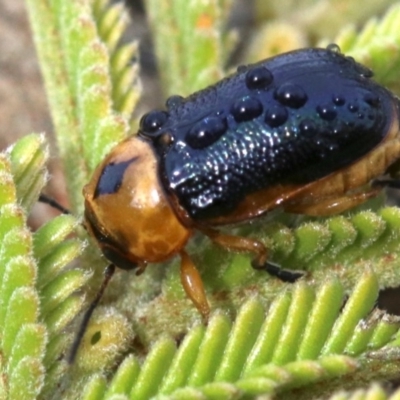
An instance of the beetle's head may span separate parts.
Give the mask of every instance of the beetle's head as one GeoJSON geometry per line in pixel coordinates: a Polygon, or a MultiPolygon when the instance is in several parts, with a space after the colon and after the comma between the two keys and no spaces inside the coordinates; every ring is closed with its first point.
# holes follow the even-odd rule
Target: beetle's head
{"type": "Polygon", "coordinates": [[[84,187],[83,192],[85,199],[85,225],[89,232],[94,236],[106,258],[120,268],[129,269],[144,265],[149,262],[162,262],[181,250],[192,232],[182,224],[171,206],[166,193],[162,187],[158,176],[157,159],[149,143],[133,135],[116,146],[96,169],[90,182],[84,187]]]}

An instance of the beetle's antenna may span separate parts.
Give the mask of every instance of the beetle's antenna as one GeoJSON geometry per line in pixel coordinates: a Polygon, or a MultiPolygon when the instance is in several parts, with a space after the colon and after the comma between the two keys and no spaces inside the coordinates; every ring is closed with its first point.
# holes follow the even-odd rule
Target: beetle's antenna
{"type": "Polygon", "coordinates": [[[63,213],[64,214],[71,214],[71,212],[67,209],[61,205],[53,199],[43,194],[40,194],[38,200],[38,201],[42,203],[47,204],[63,213]]]}
{"type": "Polygon", "coordinates": [[[110,264],[104,271],[104,278],[99,290],[96,296],[89,306],[84,315],[82,320],[78,331],[73,342],[70,352],[67,358],[67,361],[70,365],[74,362],[76,355],[89,322],[92,315],[95,309],[99,303],[109,282],[112,277],[114,273],[116,268],[114,264],[110,264]]]}

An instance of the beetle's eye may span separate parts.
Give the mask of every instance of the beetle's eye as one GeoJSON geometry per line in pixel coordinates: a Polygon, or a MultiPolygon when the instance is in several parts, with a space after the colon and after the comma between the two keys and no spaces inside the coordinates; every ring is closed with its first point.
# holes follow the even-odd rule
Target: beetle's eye
{"type": "Polygon", "coordinates": [[[152,136],[165,124],[168,119],[169,115],[167,112],[163,111],[156,110],[150,112],[146,114],[141,118],[140,125],[140,133],[146,136],[152,136]]]}

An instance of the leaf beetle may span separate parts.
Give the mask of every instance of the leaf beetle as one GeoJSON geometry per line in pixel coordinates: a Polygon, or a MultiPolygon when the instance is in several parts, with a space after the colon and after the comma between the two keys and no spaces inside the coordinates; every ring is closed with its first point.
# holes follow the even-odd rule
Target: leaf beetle
{"type": "MultiPolygon", "coordinates": [[[[263,269],[285,280],[295,280],[300,274],[286,272],[268,261],[268,251],[260,241],[221,233],[218,226],[240,223],[256,218],[277,207],[289,212],[318,216],[335,214],[353,207],[378,194],[382,187],[369,183],[385,172],[400,156],[399,101],[392,93],[372,80],[372,71],[342,54],[335,45],[327,48],[308,48],[285,53],[251,65],[239,67],[236,73],[207,88],[187,97],[174,96],[168,99],[165,110],[154,110],[142,117],[138,134],[130,137],[117,145],[96,169],[91,180],[83,189],[85,201],[85,226],[98,243],[105,257],[116,267],[142,272],[148,263],[161,262],[179,254],[181,260],[181,280],[186,293],[204,318],[208,318],[209,308],[201,277],[184,247],[195,230],[202,232],[214,242],[232,251],[246,251],[254,254],[253,268],[263,269]]],[[[82,334],[90,315],[90,310],[82,327],[82,334]]]]}

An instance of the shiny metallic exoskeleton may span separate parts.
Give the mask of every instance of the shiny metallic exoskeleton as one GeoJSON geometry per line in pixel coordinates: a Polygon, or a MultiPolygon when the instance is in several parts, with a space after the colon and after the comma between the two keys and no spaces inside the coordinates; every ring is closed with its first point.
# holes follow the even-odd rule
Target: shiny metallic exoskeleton
{"type": "Polygon", "coordinates": [[[253,267],[272,271],[265,246],[257,240],[219,233],[218,226],[251,220],[279,206],[286,211],[311,215],[331,215],[348,209],[376,195],[381,188],[369,185],[373,179],[383,174],[400,157],[399,101],[392,93],[374,81],[370,70],[331,47],[327,49],[306,49],[290,52],[251,65],[240,67],[236,73],[209,87],[186,98],[174,96],[167,100],[166,110],[151,111],[142,118],[139,133],[118,144],[98,167],[89,183],[84,189],[86,226],[97,240],[106,258],[118,268],[143,270],[148,263],[164,261],[175,255],[181,256],[181,277],[185,290],[203,316],[207,319],[209,308],[200,275],[184,248],[195,229],[209,236],[214,242],[229,249],[254,253],[253,267]]]}

